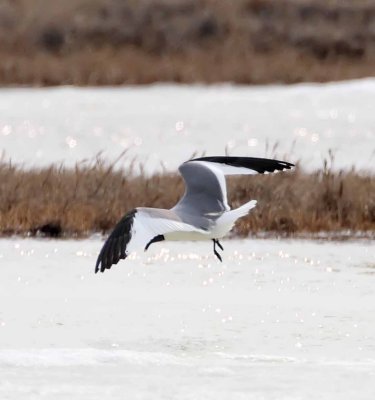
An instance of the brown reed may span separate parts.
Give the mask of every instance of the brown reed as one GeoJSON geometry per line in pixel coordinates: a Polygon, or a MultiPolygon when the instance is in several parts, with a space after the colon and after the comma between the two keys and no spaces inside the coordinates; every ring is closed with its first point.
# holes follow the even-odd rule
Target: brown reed
{"type": "Polygon", "coordinates": [[[375,3],[371,0],[131,0],[66,0],[62,2],[46,0],[2,0],[0,4],[0,84],[55,85],[65,84],[94,85],[142,84],[160,81],[187,82],[222,82],[251,83],[325,81],[360,78],[375,75],[375,44],[374,35],[375,3]]]}
{"type": "MultiPolygon", "coordinates": [[[[149,177],[144,173],[137,174],[133,173],[134,168],[116,169],[115,165],[107,163],[97,157],[94,161],[77,164],[74,168],[54,165],[49,167],[29,170],[5,161],[0,162],[0,235],[40,235],[69,237],[90,235],[94,232],[108,232],[126,211],[138,206],[169,208],[177,202],[184,189],[182,178],[176,174],[160,173],[149,177]]],[[[297,167],[294,171],[271,175],[244,176],[228,179],[229,204],[234,208],[251,199],[258,199],[258,205],[250,214],[237,223],[234,234],[243,236],[267,233],[279,235],[305,235],[324,231],[336,234],[347,230],[353,235],[359,231],[371,236],[375,235],[375,177],[370,174],[356,172],[355,170],[334,172],[326,166],[321,170],[309,174],[297,167]]]]}

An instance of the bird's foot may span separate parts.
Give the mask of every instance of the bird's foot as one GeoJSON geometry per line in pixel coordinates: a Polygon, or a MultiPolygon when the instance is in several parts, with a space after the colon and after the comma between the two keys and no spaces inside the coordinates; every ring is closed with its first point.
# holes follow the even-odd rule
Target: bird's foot
{"type": "Polygon", "coordinates": [[[153,243],[159,242],[165,240],[165,239],[164,235],[158,235],[153,238],[153,239],[149,241],[145,247],[144,251],[147,251],[150,245],[153,243]]]}

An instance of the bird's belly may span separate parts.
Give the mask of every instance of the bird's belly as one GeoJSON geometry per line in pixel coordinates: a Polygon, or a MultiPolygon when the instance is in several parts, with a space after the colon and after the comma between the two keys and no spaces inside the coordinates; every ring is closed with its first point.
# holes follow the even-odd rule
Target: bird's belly
{"type": "Polygon", "coordinates": [[[198,241],[207,240],[211,239],[210,232],[205,233],[190,231],[192,232],[183,231],[180,231],[176,232],[172,232],[164,234],[164,236],[165,240],[170,241],[198,241]]]}
{"type": "Polygon", "coordinates": [[[221,224],[214,225],[211,230],[206,233],[198,232],[191,231],[191,232],[184,231],[180,231],[172,232],[164,234],[165,240],[170,241],[201,241],[215,239],[219,239],[225,236],[233,227],[233,223],[225,224],[221,224]]]}
{"type": "Polygon", "coordinates": [[[210,233],[210,238],[214,239],[218,239],[222,238],[230,232],[233,227],[233,222],[226,223],[224,224],[219,222],[213,227],[210,233]]]}

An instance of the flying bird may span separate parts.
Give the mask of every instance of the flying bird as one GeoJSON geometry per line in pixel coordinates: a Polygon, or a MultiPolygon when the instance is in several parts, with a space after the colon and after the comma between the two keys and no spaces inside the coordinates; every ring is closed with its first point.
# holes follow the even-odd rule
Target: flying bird
{"type": "Polygon", "coordinates": [[[225,175],[262,174],[281,171],[290,169],[295,166],[288,162],[270,159],[246,157],[213,156],[192,159],[180,165],[179,171],[185,182],[185,194],[172,209],[162,209],[143,207],[135,208],[123,216],[105,242],[100,252],[96,263],[95,272],[104,271],[128,256],[130,252],[143,247],[145,251],[154,243],[162,241],[207,240],[212,240],[214,254],[222,262],[222,258],[217,249],[224,250],[219,240],[225,236],[233,227],[237,219],[247,215],[250,210],[256,206],[256,200],[252,200],[235,209],[231,210],[227,201],[227,192],[225,175]]]}

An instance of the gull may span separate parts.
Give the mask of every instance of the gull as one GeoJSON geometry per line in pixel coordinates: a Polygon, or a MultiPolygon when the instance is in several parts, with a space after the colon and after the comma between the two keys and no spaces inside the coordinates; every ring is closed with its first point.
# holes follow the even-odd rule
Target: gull
{"type": "Polygon", "coordinates": [[[222,156],[213,156],[190,159],[179,166],[179,171],[185,182],[185,194],[172,209],[161,209],[145,207],[138,207],[128,212],[117,224],[105,242],[99,254],[96,264],[95,273],[109,269],[121,259],[125,259],[132,252],[143,247],[145,251],[154,243],[162,241],[185,241],[212,240],[214,255],[222,262],[222,258],[216,248],[224,250],[219,240],[225,236],[233,227],[237,219],[246,216],[252,208],[256,206],[256,200],[252,200],[235,209],[231,210],[228,204],[225,175],[242,175],[263,174],[291,169],[294,165],[288,162],[263,158],[222,156]]]}

